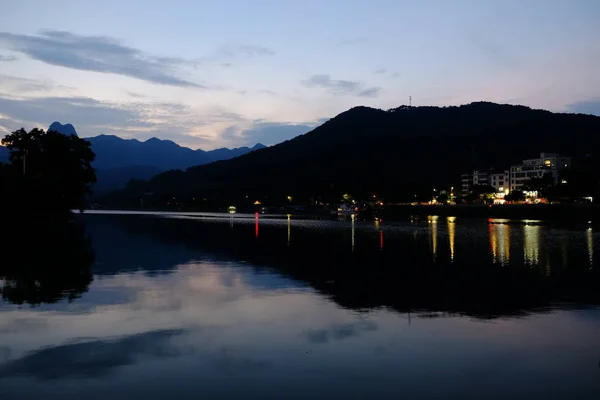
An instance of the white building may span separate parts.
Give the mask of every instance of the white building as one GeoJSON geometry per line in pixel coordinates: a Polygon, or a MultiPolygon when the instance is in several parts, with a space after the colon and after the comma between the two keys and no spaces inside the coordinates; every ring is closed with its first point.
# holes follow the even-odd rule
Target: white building
{"type": "Polygon", "coordinates": [[[548,174],[551,174],[554,184],[558,184],[558,177],[561,170],[570,166],[571,164],[571,158],[554,153],[541,153],[539,158],[524,160],[522,164],[510,166],[510,190],[521,190],[523,186],[529,179],[536,178],[541,178],[548,174]]]}
{"type": "Polygon", "coordinates": [[[510,182],[510,170],[504,170],[504,171],[492,173],[490,176],[489,181],[490,181],[489,185],[496,189],[497,192],[503,192],[509,188],[510,182]]]}

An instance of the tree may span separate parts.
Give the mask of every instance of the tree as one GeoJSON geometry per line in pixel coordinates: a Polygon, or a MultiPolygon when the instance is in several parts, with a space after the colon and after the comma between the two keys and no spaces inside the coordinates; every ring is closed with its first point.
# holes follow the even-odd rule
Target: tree
{"type": "Polygon", "coordinates": [[[491,201],[495,197],[496,191],[493,187],[486,185],[474,185],[472,189],[470,194],[466,196],[465,200],[473,202],[474,201],[482,202],[486,203],[491,201]]]}
{"type": "Polygon", "coordinates": [[[522,191],[518,190],[514,190],[505,196],[505,200],[508,202],[513,202],[524,201],[525,199],[525,195],[522,191]]]}
{"type": "Polygon", "coordinates": [[[96,176],[91,164],[95,157],[89,142],[72,135],[66,135],[53,131],[45,132],[39,129],[34,129],[30,132],[20,129],[2,139],[2,144],[6,146],[10,152],[10,162],[9,166],[4,166],[0,178],[9,195],[2,200],[15,208],[61,211],[76,209],[82,210],[85,206],[86,196],[90,194],[92,186],[96,181],[96,176]]]}
{"type": "Polygon", "coordinates": [[[547,197],[554,187],[554,181],[551,173],[546,173],[543,177],[539,178],[532,178],[528,180],[524,183],[523,190],[528,191],[537,192],[539,197],[547,197]]]}

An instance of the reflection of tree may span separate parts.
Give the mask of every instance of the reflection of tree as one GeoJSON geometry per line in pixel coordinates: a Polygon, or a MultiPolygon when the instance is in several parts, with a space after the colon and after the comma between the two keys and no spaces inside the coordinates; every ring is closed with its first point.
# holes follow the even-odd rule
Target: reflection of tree
{"type": "MultiPolygon", "coordinates": [[[[285,223],[261,225],[261,241],[254,240],[254,220],[236,221],[233,227],[228,223],[160,218],[131,217],[115,218],[135,234],[148,235],[165,243],[171,243],[172,248],[164,247],[163,253],[173,252],[173,265],[181,262],[175,250],[183,245],[200,253],[195,257],[217,257],[224,259],[244,260],[257,266],[270,267],[288,277],[307,283],[342,306],[352,309],[365,309],[385,307],[401,312],[446,312],[470,315],[479,318],[492,318],[546,311],[558,301],[565,299],[585,305],[600,303],[600,277],[596,268],[592,269],[586,264],[574,263],[549,275],[544,271],[522,265],[496,264],[491,262],[489,245],[477,246],[456,237],[457,243],[447,249],[436,244],[437,258],[430,258],[431,243],[427,233],[420,236],[400,233],[386,236],[386,250],[381,252],[378,232],[359,228],[360,220],[356,225],[354,252],[350,248],[351,233],[348,225],[340,225],[340,229],[295,229],[294,240],[288,245],[285,223]]],[[[514,250],[508,247],[508,228],[504,239],[498,238],[499,254],[508,261],[509,251],[520,254],[522,244],[515,244],[514,250]]]]}
{"type": "Polygon", "coordinates": [[[3,243],[5,259],[0,266],[0,292],[4,300],[17,304],[32,304],[53,303],[63,299],[74,300],[87,290],[92,278],[90,267],[94,258],[90,245],[84,234],[83,227],[72,220],[67,221],[54,219],[41,221],[30,221],[22,220],[13,222],[15,228],[8,240],[3,243]]]}

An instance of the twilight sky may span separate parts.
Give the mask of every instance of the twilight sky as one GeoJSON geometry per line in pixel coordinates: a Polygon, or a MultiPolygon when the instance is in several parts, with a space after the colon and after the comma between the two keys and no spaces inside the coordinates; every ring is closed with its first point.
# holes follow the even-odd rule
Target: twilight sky
{"type": "Polygon", "coordinates": [[[85,1],[81,0],[0,0],[0,135],[18,128],[46,127],[55,120],[73,123],[82,137],[104,133],[144,139],[154,136],[194,148],[234,147],[259,142],[269,145],[291,138],[358,104],[387,109],[407,103],[410,95],[414,105],[457,105],[481,100],[524,105],[554,111],[600,113],[600,0],[362,0],[268,0],[198,0],[194,1],[122,0],[85,1]]]}

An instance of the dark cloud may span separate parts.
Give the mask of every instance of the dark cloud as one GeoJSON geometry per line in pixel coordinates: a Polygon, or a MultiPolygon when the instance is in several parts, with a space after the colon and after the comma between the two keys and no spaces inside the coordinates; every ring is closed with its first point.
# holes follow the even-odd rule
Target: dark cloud
{"type": "Polygon", "coordinates": [[[378,96],[381,89],[380,87],[370,87],[372,88],[368,88],[358,93],[358,96],[361,97],[376,97],[378,96]]]}
{"type": "Polygon", "coordinates": [[[102,36],[83,36],[63,31],[46,30],[37,35],[14,34],[6,32],[0,32],[0,42],[14,51],[25,54],[34,59],[50,64],[79,70],[118,74],[131,77],[158,84],[188,87],[205,87],[196,83],[178,77],[177,71],[178,67],[194,64],[194,62],[178,58],[158,57],[150,55],[140,50],[126,46],[116,39],[102,36]]]}
{"type": "Polygon", "coordinates": [[[8,56],[0,54],[0,62],[7,62],[16,61],[17,59],[16,57],[8,55],[8,56]]]}
{"type": "Polygon", "coordinates": [[[50,97],[27,99],[0,98],[0,108],[3,114],[18,123],[31,122],[49,123],[53,121],[63,121],[71,123],[76,126],[88,125],[93,126],[102,126],[107,124],[123,126],[148,126],[138,120],[140,116],[135,110],[117,107],[90,98],[80,97],[50,97]]]}
{"type": "Polygon", "coordinates": [[[571,112],[600,116],[600,97],[574,103],[569,105],[568,108],[571,112]]]}
{"type": "Polygon", "coordinates": [[[131,97],[136,98],[147,98],[147,96],[146,95],[134,92],[126,91],[125,93],[131,97]]]}
{"type": "Polygon", "coordinates": [[[387,71],[387,69],[385,68],[379,68],[373,72],[376,74],[385,74],[387,71]]]}
{"type": "Polygon", "coordinates": [[[376,97],[382,88],[376,87],[366,87],[361,83],[356,81],[338,80],[331,79],[330,75],[326,74],[317,74],[302,82],[306,87],[320,87],[326,89],[335,95],[347,95],[345,94],[355,95],[361,97],[376,97]]]}
{"type": "Polygon", "coordinates": [[[315,343],[326,343],[332,340],[341,340],[359,335],[364,332],[376,331],[378,327],[374,322],[368,321],[358,321],[360,322],[341,324],[335,324],[326,329],[307,331],[305,335],[308,341],[315,343]]]}
{"type": "Polygon", "coordinates": [[[97,340],[44,348],[30,353],[21,358],[0,364],[0,379],[21,376],[30,376],[41,380],[77,377],[90,378],[107,375],[120,367],[135,364],[140,356],[145,355],[160,358],[182,356],[184,352],[172,346],[170,342],[173,338],[185,332],[181,330],[159,330],[108,340],[97,340]]]}

